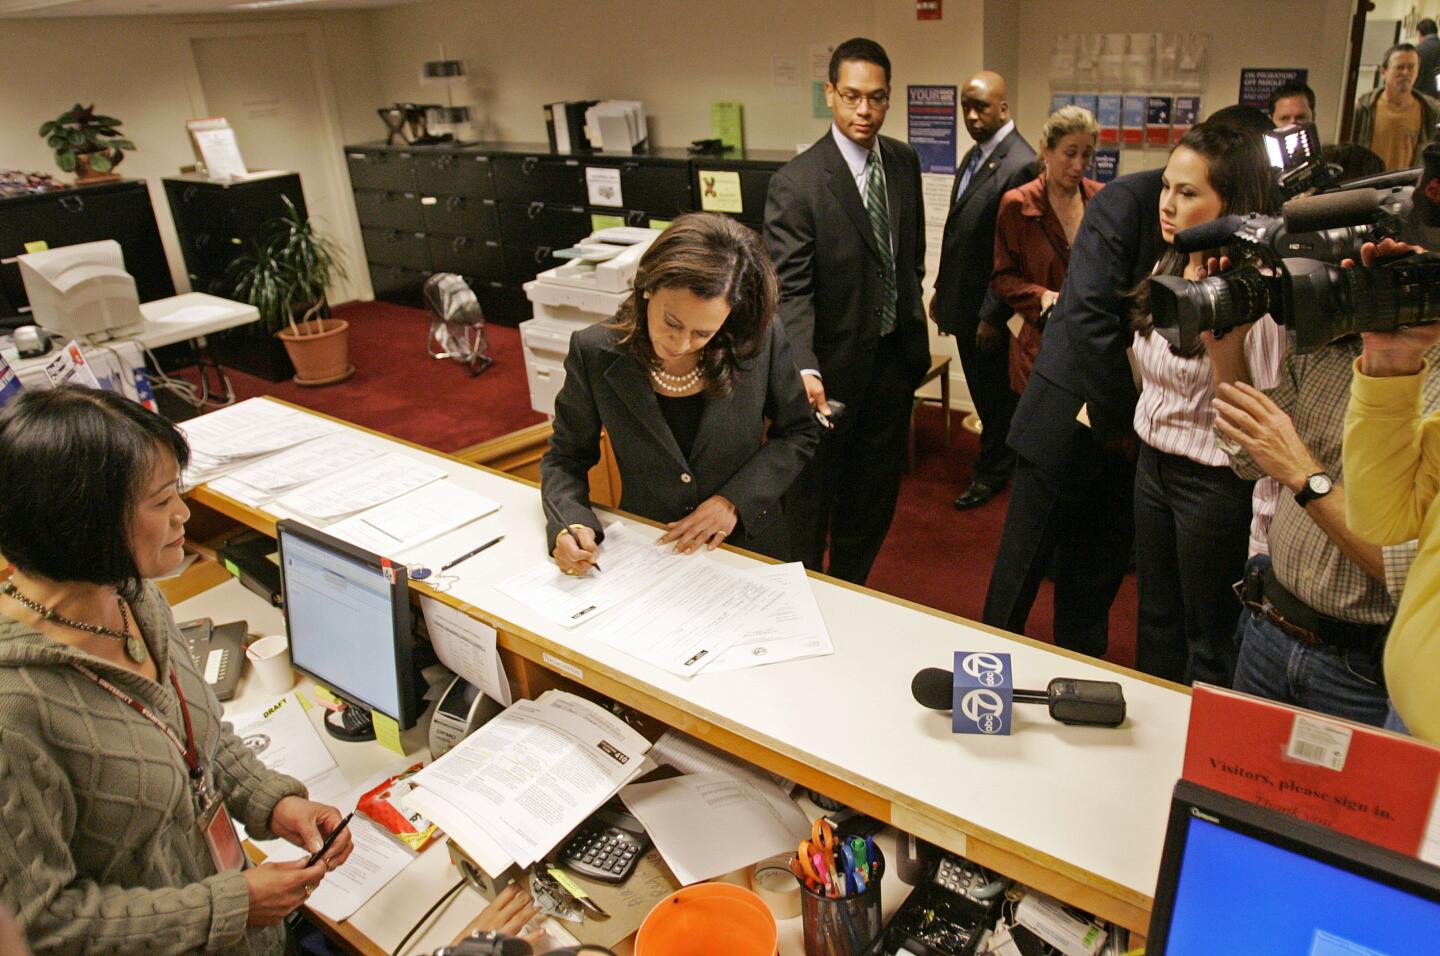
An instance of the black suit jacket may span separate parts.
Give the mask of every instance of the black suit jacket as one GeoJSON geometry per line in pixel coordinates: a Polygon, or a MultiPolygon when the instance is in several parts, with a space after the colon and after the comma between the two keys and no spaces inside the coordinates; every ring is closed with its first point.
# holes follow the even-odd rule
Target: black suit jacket
{"type": "Polygon", "coordinates": [[[1094,439],[1103,442],[1132,434],[1136,393],[1126,352],[1133,339],[1129,316],[1128,293],[1151,272],[1163,248],[1157,213],[1163,170],[1152,170],[1120,177],[1099,191],[1087,205],[1071,253],[1069,268],[1056,306],[1044,331],[1041,347],[1031,378],[1012,422],[1008,443],[1029,460],[1059,474],[1066,464],[1057,458],[1069,447],[1063,439],[1073,428],[1081,404],[1086,405],[1094,439]]]}
{"type": "MultiPolygon", "coordinates": [[[[779,310],[799,367],[820,371],[827,396],[853,405],[863,396],[870,379],[880,335],[880,311],[885,279],[878,246],[862,199],[839,148],[828,131],[813,146],[783,166],[771,179],[767,196],[764,239],[779,276],[781,292],[779,310]]],[[[924,270],[925,239],[919,163],[913,148],[882,135],[878,140],[885,173],[897,284],[897,327],[903,360],[917,387],[929,365],[928,335],[924,321],[921,286],[924,270]]]]}
{"type": "MultiPolygon", "coordinates": [[[[971,178],[963,195],[956,196],[963,173],[958,171],[952,189],[949,211],[944,229],[939,268],[934,289],[934,312],[939,329],[951,334],[972,331],[983,308],[985,320],[1001,324],[1011,313],[995,295],[987,296],[994,263],[994,232],[1001,199],[1006,192],[1031,180],[1035,175],[1035,152],[1015,128],[999,144],[971,178]]],[[[978,144],[965,155],[958,169],[963,172],[975,150],[980,148],[978,144]]]]}
{"type": "Polygon", "coordinates": [[[820,434],[782,328],[772,323],[758,354],[742,365],[730,396],[708,399],[690,455],[683,454],[661,411],[646,370],[619,339],[619,331],[605,325],[593,325],[571,335],[563,386],[557,398],[550,446],[541,463],[542,496],[547,516],[547,554],[560,530],[573,522],[589,526],[604,538],[589,499],[588,471],[599,459],[601,427],[607,429],[622,480],[620,508],[662,523],[679,520],[712,495],[721,494],[735,505],[740,521],[730,542],[744,546],[773,527],[783,535],[783,522],[776,526],[781,498],[814,452],[820,434]]]}

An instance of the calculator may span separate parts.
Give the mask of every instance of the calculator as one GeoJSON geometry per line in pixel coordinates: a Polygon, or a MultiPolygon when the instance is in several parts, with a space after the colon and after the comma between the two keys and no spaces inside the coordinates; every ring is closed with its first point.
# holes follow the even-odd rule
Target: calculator
{"type": "Polygon", "coordinates": [[[605,883],[620,884],[627,880],[651,844],[650,838],[638,820],[624,810],[622,806],[612,800],[591,816],[568,838],[559,851],[558,858],[561,865],[584,877],[605,883]]]}

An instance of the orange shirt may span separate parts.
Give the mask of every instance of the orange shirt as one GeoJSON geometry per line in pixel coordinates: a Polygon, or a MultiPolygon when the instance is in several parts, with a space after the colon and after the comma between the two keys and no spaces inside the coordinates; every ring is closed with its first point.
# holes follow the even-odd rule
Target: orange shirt
{"type": "Polygon", "coordinates": [[[1384,161],[1386,170],[1404,169],[1414,165],[1415,150],[1421,131],[1421,104],[1414,96],[1408,95],[1401,107],[1392,106],[1383,94],[1376,100],[1374,128],[1370,148],[1384,161]]]}

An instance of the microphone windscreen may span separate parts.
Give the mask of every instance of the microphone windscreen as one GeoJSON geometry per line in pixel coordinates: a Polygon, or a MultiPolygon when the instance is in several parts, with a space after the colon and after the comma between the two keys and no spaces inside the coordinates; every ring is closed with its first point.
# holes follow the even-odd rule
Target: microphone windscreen
{"type": "Polygon", "coordinates": [[[1440,227],[1440,144],[1432,143],[1425,147],[1423,158],[1423,170],[1412,196],[1412,207],[1420,225],[1424,227],[1440,227]]]}
{"type": "Polygon", "coordinates": [[[934,667],[923,669],[915,674],[912,680],[912,695],[916,702],[927,708],[938,710],[952,710],[954,678],[952,671],[934,667]]]}
{"type": "Polygon", "coordinates": [[[1231,214],[1175,233],[1173,244],[1176,251],[1183,253],[1200,252],[1219,248],[1231,241],[1237,228],[1242,224],[1242,218],[1231,214]]]}
{"type": "Polygon", "coordinates": [[[1321,231],[1327,229],[1368,225],[1376,221],[1381,194],[1376,189],[1354,189],[1293,199],[1283,204],[1282,214],[1287,231],[1292,234],[1321,231]]]}

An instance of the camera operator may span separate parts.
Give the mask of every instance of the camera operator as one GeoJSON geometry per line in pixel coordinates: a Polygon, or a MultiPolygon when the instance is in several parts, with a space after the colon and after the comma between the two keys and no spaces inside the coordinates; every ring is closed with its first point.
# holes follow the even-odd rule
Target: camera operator
{"type": "MultiPolygon", "coordinates": [[[[1213,374],[1202,346],[1190,352],[1155,327],[1149,312],[1149,284],[1137,288],[1133,351],[1143,382],[1133,426],[1141,442],[1135,481],[1136,574],[1139,605],[1137,669],[1175,681],[1200,680],[1228,687],[1234,666],[1234,606],[1230,586],[1246,559],[1255,481],[1237,478],[1214,435],[1213,374]]],[[[1159,210],[1163,237],[1171,244],[1177,232],[1228,215],[1269,212],[1275,208],[1273,178],[1257,135],[1244,131],[1205,123],[1185,134],[1168,159],[1159,210]]],[[[1248,329],[1235,331],[1234,375],[1272,382],[1283,348],[1283,334],[1267,315],[1248,329]]],[[[1204,252],[1183,253],[1168,244],[1153,272],[1195,280],[1204,276],[1204,252]]]]}
{"type": "MultiPolygon", "coordinates": [[[[1241,642],[1233,686],[1238,690],[1374,725],[1383,725],[1390,707],[1379,661],[1395,602],[1415,554],[1413,541],[1382,548],[1364,542],[1347,522],[1341,450],[1352,368],[1362,349],[1359,337],[1348,336],[1307,354],[1286,354],[1276,387],[1263,393],[1234,375],[1235,342],[1206,335],[1206,345],[1217,371],[1216,427],[1228,442],[1232,467],[1243,478],[1271,475],[1283,488],[1269,532],[1270,560],[1251,560],[1242,583],[1241,642]]],[[[1425,388],[1425,408],[1440,409],[1440,383],[1425,388]]],[[[1428,357],[1440,358],[1440,347],[1428,357]]]]}
{"type": "MultiPolygon", "coordinates": [[[[1432,742],[1440,742],[1440,700],[1434,692],[1435,677],[1440,673],[1440,599],[1440,537],[1433,524],[1438,511],[1431,507],[1440,488],[1440,437],[1435,416],[1437,377],[1427,374],[1440,356],[1440,324],[1427,324],[1390,333],[1364,333],[1344,425],[1344,463],[1352,494],[1346,498],[1345,515],[1354,532],[1368,541],[1383,543],[1405,541],[1419,535],[1418,555],[1395,614],[1384,655],[1384,671],[1394,709],[1387,727],[1408,730],[1432,742]]],[[[1369,265],[1374,255],[1368,248],[1361,251],[1369,265]]]]}

